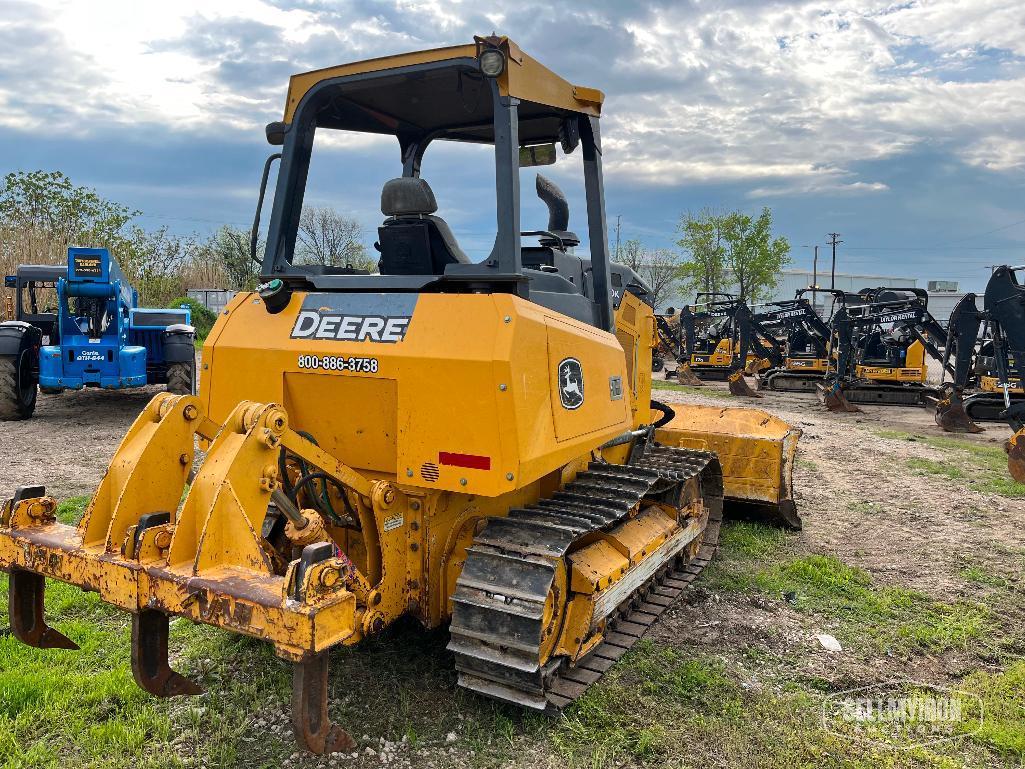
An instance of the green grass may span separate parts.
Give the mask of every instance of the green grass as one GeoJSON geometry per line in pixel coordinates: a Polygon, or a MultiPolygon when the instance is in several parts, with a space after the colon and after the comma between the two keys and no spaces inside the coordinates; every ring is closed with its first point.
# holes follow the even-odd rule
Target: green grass
{"type": "Polygon", "coordinates": [[[90,499],[88,496],[75,496],[67,499],[59,503],[56,512],[56,517],[61,523],[68,524],[77,524],[81,518],[90,499]]]}
{"type": "MultiPolygon", "coordinates": [[[[822,728],[818,709],[830,684],[788,673],[758,683],[727,658],[728,649],[643,640],[558,721],[498,704],[457,689],[445,631],[426,632],[412,622],[402,622],[355,648],[332,652],[331,715],[365,746],[360,736],[406,742],[429,755],[412,754],[412,765],[495,767],[509,765],[601,769],[624,766],[876,767],[994,765],[993,757],[1025,755],[1021,706],[1025,665],[1015,665],[1003,673],[971,675],[962,687],[983,697],[988,724],[967,742],[909,751],[894,745],[868,746],[837,738],[822,728]]],[[[295,750],[288,719],[292,669],[261,642],[177,619],[171,626],[172,665],[206,688],[203,697],[157,700],[136,689],[129,667],[129,617],[74,588],[49,581],[46,610],[56,626],[83,646],[80,652],[34,650],[0,635],[0,766],[4,769],[84,767],[279,767],[295,750]]],[[[826,556],[789,556],[798,537],[770,526],[734,521],[723,528],[718,586],[783,595],[789,591],[796,610],[814,612],[839,621],[846,648],[851,637],[866,637],[916,654],[972,644],[988,627],[988,616],[970,604],[941,604],[909,591],[874,585],[867,574],[826,556]]],[[[753,647],[742,655],[743,668],[778,664],[772,654],[753,647]]],[[[67,500],[59,514],[70,523],[80,516],[87,499],[67,500]]],[[[6,610],[6,581],[0,576],[0,617],[6,610]]],[[[377,766],[377,759],[360,757],[359,766],[377,766]]]]}
{"type": "Polygon", "coordinates": [[[785,557],[783,551],[788,535],[776,529],[754,523],[729,523],[723,529],[720,560],[712,564],[706,574],[706,581],[713,589],[758,593],[784,599],[800,611],[817,614],[838,623],[837,635],[844,644],[855,642],[869,652],[886,651],[907,656],[919,653],[972,648],[982,643],[994,624],[986,605],[968,601],[941,602],[907,588],[874,584],[868,573],[828,555],[785,557]]]}
{"type": "Polygon", "coordinates": [[[735,554],[751,558],[765,557],[775,553],[787,542],[791,535],[781,528],[748,521],[730,521],[721,529],[720,540],[721,551],[730,554],[735,554]]]}
{"type": "Polygon", "coordinates": [[[884,508],[881,503],[868,500],[859,500],[849,503],[848,508],[853,512],[868,515],[873,515],[883,512],[884,508]]]}
{"type": "MultiPolygon", "coordinates": [[[[958,684],[957,688],[978,696],[981,700],[982,720],[981,728],[970,737],[977,742],[989,746],[1002,753],[1020,758],[1025,756],[1025,661],[1017,661],[1000,673],[975,672],[958,684]]],[[[972,710],[967,715],[977,717],[977,710],[972,710]]],[[[972,718],[966,718],[964,723],[970,723],[972,718]]]]}
{"type": "MultiPolygon", "coordinates": [[[[952,768],[966,765],[961,759],[980,751],[955,744],[915,749],[899,743],[875,745],[841,739],[822,727],[820,704],[830,689],[793,681],[772,685],[745,683],[735,668],[717,656],[702,653],[690,654],[662,643],[642,639],[604,679],[571,708],[551,738],[562,759],[539,761],[537,765],[580,767],[653,766],[848,767],[852,768],[926,766],[952,768]]],[[[990,762],[984,757],[969,765],[984,766],[990,762]]]]}
{"type": "Polygon", "coordinates": [[[949,480],[964,482],[973,490],[1014,498],[1025,497],[1025,484],[1018,483],[1009,476],[1006,455],[1002,447],[976,441],[936,436],[926,436],[891,430],[880,430],[876,432],[880,437],[918,443],[943,451],[947,457],[942,461],[920,458],[909,458],[905,464],[919,475],[936,476],[949,480]]]}
{"type": "Polygon", "coordinates": [[[961,575],[967,582],[988,587],[999,588],[1008,588],[1013,585],[1009,580],[1003,577],[992,573],[984,567],[977,564],[973,564],[962,569],[961,575]]]}

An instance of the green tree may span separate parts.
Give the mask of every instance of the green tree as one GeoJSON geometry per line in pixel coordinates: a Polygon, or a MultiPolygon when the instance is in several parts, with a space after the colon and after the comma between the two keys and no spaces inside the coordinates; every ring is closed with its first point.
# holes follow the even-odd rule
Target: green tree
{"type": "Polygon", "coordinates": [[[118,248],[112,248],[112,252],[129,281],[138,290],[141,305],[166,306],[170,300],[184,292],[183,273],[196,251],[195,237],[174,235],[165,226],[151,232],[139,227],[132,227],[125,242],[118,248]]]}
{"type": "MultiPolygon", "coordinates": [[[[229,284],[224,287],[239,291],[252,290],[257,286],[261,266],[251,258],[251,236],[248,231],[225,225],[220,228],[213,236],[200,247],[198,258],[211,260],[222,269],[229,284]]],[[[258,242],[257,259],[261,258],[263,244],[258,242]]]]}
{"type": "Polygon", "coordinates": [[[732,283],[736,287],[738,295],[749,302],[755,302],[768,297],[778,281],[779,274],[783,267],[790,262],[790,244],[784,236],[772,236],[772,213],[766,206],[757,217],[739,212],[728,213],[724,223],[725,261],[732,283]]]}
{"type": "Polygon", "coordinates": [[[773,237],[771,210],[765,207],[757,217],[739,211],[719,213],[707,209],[696,215],[684,214],[677,229],[681,236],[677,243],[688,255],[681,265],[681,274],[689,287],[699,291],[712,292],[732,291],[751,303],[765,298],[776,285],[780,271],[789,261],[790,244],[783,236],[773,237]]]}
{"type": "Polygon", "coordinates": [[[680,279],[689,291],[720,292],[725,289],[727,282],[727,273],[725,253],[725,215],[717,213],[709,209],[705,209],[697,215],[690,213],[683,214],[677,228],[680,237],[676,242],[686,255],[679,265],[680,279]]]}
{"type": "Polygon", "coordinates": [[[6,175],[0,188],[0,219],[6,227],[36,230],[65,245],[82,244],[116,245],[125,241],[124,228],[139,212],[117,203],[101,198],[93,189],[75,185],[60,171],[40,171],[12,172],[6,175]]]}

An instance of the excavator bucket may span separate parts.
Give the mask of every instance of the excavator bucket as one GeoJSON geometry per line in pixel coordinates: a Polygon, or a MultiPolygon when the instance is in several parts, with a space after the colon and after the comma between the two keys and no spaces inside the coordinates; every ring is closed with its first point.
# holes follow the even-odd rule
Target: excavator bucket
{"type": "Polygon", "coordinates": [[[1008,459],[1008,469],[1011,476],[1016,482],[1025,484],[1025,427],[1015,433],[1005,444],[1005,449],[1008,459]]]}
{"type": "Polygon", "coordinates": [[[947,397],[934,401],[934,420],[944,431],[956,433],[979,433],[985,430],[975,423],[968,415],[964,407],[961,395],[956,391],[951,391],[947,397]]]}
{"type": "Polygon", "coordinates": [[[839,383],[825,384],[820,383],[816,385],[816,390],[819,401],[830,411],[834,412],[853,413],[861,413],[862,409],[848,401],[839,383]]]}
{"type": "Polygon", "coordinates": [[[801,430],[777,417],[759,409],[707,406],[673,403],[674,418],[655,432],[656,441],[684,448],[716,451],[721,462],[727,513],[740,517],[766,518],[794,529],[800,529],[802,525],[793,497],[793,469],[801,430]]]}
{"type": "Polygon", "coordinates": [[[754,398],[761,398],[762,396],[750,387],[745,378],[743,371],[736,371],[729,376],[728,381],[729,392],[735,396],[754,398]]]}
{"type": "Polygon", "coordinates": [[[690,367],[688,363],[681,363],[678,368],[677,375],[677,379],[680,384],[698,387],[705,385],[705,382],[698,378],[690,367]]]}

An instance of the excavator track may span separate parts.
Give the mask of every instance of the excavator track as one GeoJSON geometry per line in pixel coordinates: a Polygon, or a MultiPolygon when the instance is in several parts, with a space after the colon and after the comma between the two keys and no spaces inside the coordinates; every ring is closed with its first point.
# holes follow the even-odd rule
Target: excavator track
{"type": "Polygon", "coordinates": [[[762,377],[760,389],[766,389],[784,392],[802,392],[815,393],[817,384],[823,381],[823,374],[819,372],[807,372],[775,371],[762,377]]]}
{"type": "Polygon", "coordinates": [[[942,392],[937,388],[915,384],[910,385],[890,384],[862,381],[856,381],[843,386],[843,392],[849,403],[858,404],[912,406],[925,405],[927,397],[942,397],[942,392]]]}
{"type": "Polygon", "coordinates": [[[571,483],[551,497],[488,522],[470,548],[456,588],[449,649],[454,652],[460,685],[484,695],[521,706],[555,713],[576,700],[629,650],[707,565],[716,550],[722,519],[722,471],[715,453],[643,443],[624,466],[594,462],[571,483]],[[637,564],[636,586],[608,617],[602,642],[571,667],[564,657],[555,657],[540,665],[545,607],[558,564],[582,538],[620,523],[644,500],[677,500],[696,488],[707,515],[707,525],[690,545],[666,561],[637,564]]]}
{"type": "MultiPolygon", "coordinates": [[[[963,399],[964,410],[970,419],[975,422],[985,421],[989,422],[1005,420],[1000,416],[1006,409],[1003,394],[999,392],[979,392],[968,396],[963,399]]],[[[1025,396],[1017,393],[1011,393],[1011,403],[1020,402],[1025,396]]]]}

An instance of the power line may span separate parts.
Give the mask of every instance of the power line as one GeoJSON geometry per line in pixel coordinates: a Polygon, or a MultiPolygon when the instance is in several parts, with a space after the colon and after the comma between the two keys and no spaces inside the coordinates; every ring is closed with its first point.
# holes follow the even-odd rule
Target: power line
{"type": "Polygon", "coordinates": [[[873,246],[855,247],[849,246],[847,250],[864,251],[922,251],[953,250],[966,251],[989,250],[1008,250],[1025,249],[1025,245],[1020,246],[924,246],[918,247],[896,246],[873,246]]]}
{"type": "Polygon", "coordinates": [[[164,220],[215,224],[219,225],[228,224],[243,227],[251,227],[252,222],[246,223],[228,220],[217,220],[189,217],[183,217],[155,214],[149,214],[143,213],[136,216],[139,218],[146,218],[164,220]]]}
{"type": "Polygon", "coordinates": [[[1014,227],[1025,223],[1025,219],[1023,219],[985,232],[958,239],[953,241],[948,241],[948,243],[957,243],[982,237],[1014,227]]]}

